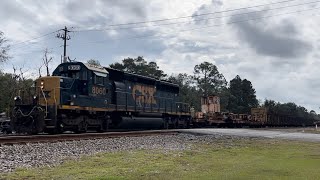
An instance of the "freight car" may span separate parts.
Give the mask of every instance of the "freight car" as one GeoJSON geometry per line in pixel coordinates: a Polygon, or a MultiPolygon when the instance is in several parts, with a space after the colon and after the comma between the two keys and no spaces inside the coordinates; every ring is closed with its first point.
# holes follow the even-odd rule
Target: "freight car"
{"type": "Polygon", "coordinates": [[[313,126],[315,119],[309,119],[276,113],[272,113],[266,108],[251,108],[251,114],[239,114],[220,112],[220,98],[217,96],[209,96],[207,97],[201,97],[201,112],[192,112],[192,124],[197,127],[217,126],[218,127],[241,127],[245,126],[250,127],[261,127],[294,126],[313,126]]]}
{"type": "Polygon", "coordinates": [[[85,132],[89,130],[106,131],[110,128],[133,128],[145,126],[156,128],[164,128],[189,127],[191,120],[189,105],[178,101],[179,87],[169,82],[163,81],[157,79],[124,72],[115,69],[79,62],[66,62],[59,65],[53,72],[53,76],[41,77],[35,81],[35,90],[36,94],[33,98],[33,103],[23,104],[20,96],[15,97],[15,106],[13,110],[11,119],[13,128],[17,133],[29,133],[31,134],[43,132],[52,133],[57,133],[68,130],[79,132],[85,132]]]}
{"type": "Polygon", "coordinates": [[[247,123],[250,116],[246,114],[235,114],[227,112],[220,112],[220,98],[217,96],[203,96],[205,97],[201,97],[201,112],[198,112],[192,113],[193,118],[192,122],[194,126],[199,127],[213,126],[222,127],[232,126],[236,127],[240,127],[246,124],[247,123]]]}
{"type": "Polygon", "coordinates": [[[267,108],[252,108],[251,111],[251,121],[256,123],[257,124],[270,127],[285,126],[313,126],[315,119],[311,118],[299,117],[286,114],[276,113],[270,111],[269,112],[267,108]]]}

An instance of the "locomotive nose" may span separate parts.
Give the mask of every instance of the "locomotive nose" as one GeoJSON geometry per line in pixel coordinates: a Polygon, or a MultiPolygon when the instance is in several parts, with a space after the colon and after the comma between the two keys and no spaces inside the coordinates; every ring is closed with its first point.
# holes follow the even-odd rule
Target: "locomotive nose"
{"type": "Polygon", "coordinates": [[[36,80],[36,100],[38,101],[39,105],[45,106],[58,105],[60,101],[60,79],[62,78],[55,76],[50,76],[46,77],[43,77],[36,80]]]}

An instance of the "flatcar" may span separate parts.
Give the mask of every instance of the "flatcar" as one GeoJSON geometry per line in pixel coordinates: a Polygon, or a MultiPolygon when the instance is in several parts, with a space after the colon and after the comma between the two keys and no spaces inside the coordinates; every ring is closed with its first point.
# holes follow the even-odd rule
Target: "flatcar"
{"type": "Polygon", "coordinates": [[[273,113],[268,110],[268,108],[263,107],[255,108],[251,108],[251,114],[236,114],[228,112],[220,112],[220,97],[213,95],[209,96],[201,97],[201,112],[192,112],[192,124],[197,127],[206,127],[210,126],[225,127],[268,127],[299,126],[313,126],[315,119],[298,117],[277,113],[273,113]]]}
{"type": "Polygon", "coordinates": [[[35,93],[32,103],[23,104],[20,96],[15,97],[15,106],[12,112],[11,122],[13,130],[19,133],[25,133],[34,134],[42,132],[49,133],[59,133],[68,130],[78,132],[85,132],[89,130],[106,131],[111,128],[135,128],[145,126],[156,128],[166,128],[187,127],[191,124],[190,108],[188,104],[179,102],[179,85],[149,77],[124,72],[111,68],[79,62],[66,62],[59,65],[53,72],[52,76],[42,77],[35,80],[35,93]]]}

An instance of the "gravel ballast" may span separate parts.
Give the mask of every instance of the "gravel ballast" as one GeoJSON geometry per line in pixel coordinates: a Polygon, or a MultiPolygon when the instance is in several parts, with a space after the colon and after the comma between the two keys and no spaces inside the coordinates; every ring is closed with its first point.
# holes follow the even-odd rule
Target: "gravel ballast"
{"type": "Polygon", "coordinates": [[[238,139],[239,137],[224,136],[218,135],[209,135],[199,136],[188,134],[179,134],[177,135],[162,135],[154,136],[132,137],[111,138],[103,139],[82,140],[51,143],[36,143],[12,145],[4,145],[0,147],[0,172],[10,172],[18,168],[27,168],[47,166],[51,167],[62,163],[66,160],[75,159],[79,158],[84,155],[93,155],[102,152],[115,152],[129,150],[140,150],[138,149],[151,150],[178,151],[190,149],[193,143],[198,142],[205,142],[209,143],[221,138],[226,139],[238,139]]]}

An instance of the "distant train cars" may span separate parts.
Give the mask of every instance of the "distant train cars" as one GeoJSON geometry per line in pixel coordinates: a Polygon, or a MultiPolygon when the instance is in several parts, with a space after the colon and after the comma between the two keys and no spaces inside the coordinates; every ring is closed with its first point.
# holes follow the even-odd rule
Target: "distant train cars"
{"type": "MultiPolygon", "coordinates": [[[[78,62],[67,62],[59,65],[54,71],[52,76],[38,78],[35,82],[36,93],[33,104],[21,104],[17,102],[13,112],[12,124],[15,131],[29,133],[37,133],[41,132],[56,133],[68,130],[79,132],[85,132],[90,129],[100,131],[105,131],[110,128],[133,128],[145,126],[149,126],[154,128],[183,127],[190,126],[191,120],[189,104],[178,102],[179,87],[172,83],[134,74],[128,73],[105,67],[78,62]]],[[[21,99],[17,96],[17,100],[21,99]]]]}
{"type": "Polygon", "coordinates": [[[201,106],[202,112],[192,112],[193,120],[193,125],[197,127],[215,126],[220,127],[241,127],[245,126],[254,127],[292,126],[312,126],[314,123],[314,119],[308,119],[286,115],[269,112],[267,108],[262,107],[262,108],[251,108],[251,114],[236,114],[232,113],[220,112],[220,100],[218,96],[210,96],[206,97],[201,97],[201,106]]]}

